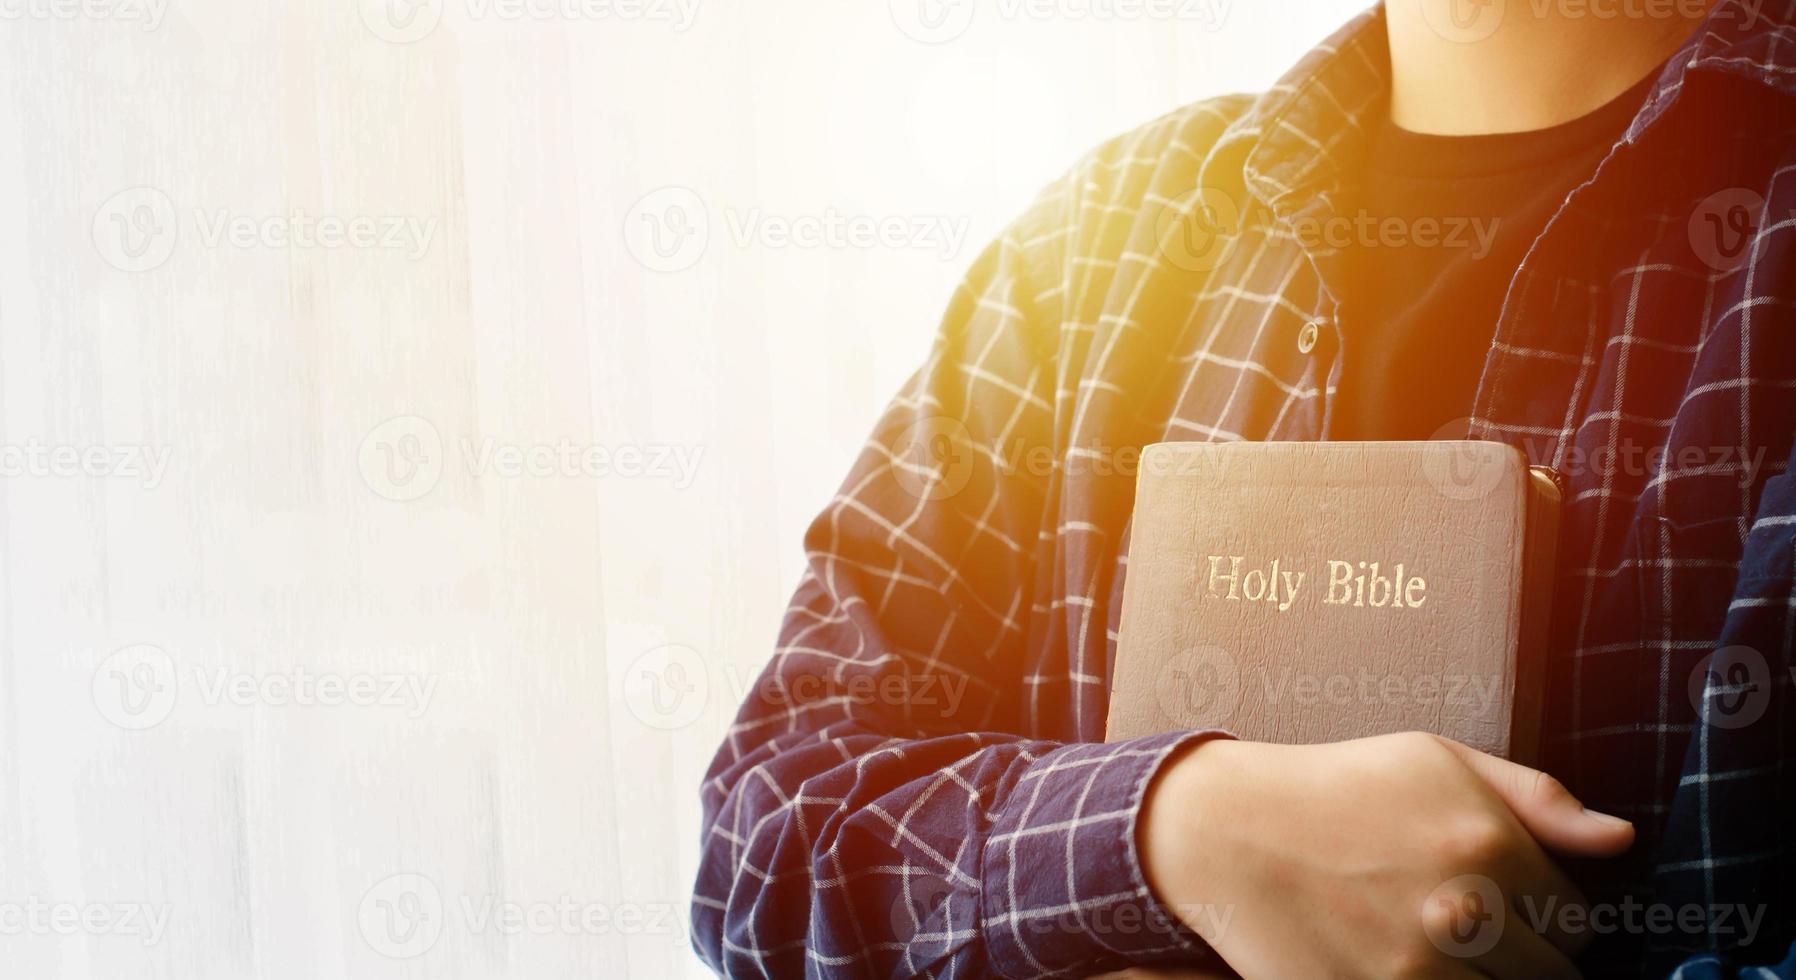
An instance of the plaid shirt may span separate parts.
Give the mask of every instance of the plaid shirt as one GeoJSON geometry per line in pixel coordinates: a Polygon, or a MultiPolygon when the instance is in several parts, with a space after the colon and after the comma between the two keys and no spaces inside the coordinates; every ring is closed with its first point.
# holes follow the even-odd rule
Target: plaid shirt
{"type": "MultiPolygon", "coordinates": [[[[704,782],[704,852],[692,906],[699,952],[716,970],[739,975],[1084,975],[1123,964],[1190,960],[1204,953],[1147,889],[1133,832],[1145,785],[1171,751],[1201,733],[1102,744],[1138,447],[1161,440],[1327,440],[1342,343],[1339,214],[1355,145],[1389,90],[1381,10],[1344,27],[1267,94],[1199,103],[1106,144],[1051,188],[975,265],[951,304],[930,358],[884,415],[839,494],[806,535],[809,560],[772,658],[704,782]]],[[[1589,805],[1636,820],[1642,839],[1628,858],[1587,866],[1592,901],[1742,907],[1764,916],[1749,947],[1739,916],[1603,935],[1584,962],[1588,971],[1724,976],[1738,963],[1777,962],[1792,940],[1792,636],[1796,631],[1796,474],[1786,474],[1796,423],[1796,2],[1724,0],[1663,73],[1637,118],[1590,178],[1571,192],[1515,273],[1471,412],[1472,436],[1511,443],[1563,474],[1565,499],[1542,762],[1589,805]]]]}

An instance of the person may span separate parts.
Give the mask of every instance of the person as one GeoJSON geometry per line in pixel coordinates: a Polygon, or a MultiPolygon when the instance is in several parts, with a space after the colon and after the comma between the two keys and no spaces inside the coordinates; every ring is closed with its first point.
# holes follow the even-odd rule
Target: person
{"type": "Polygon", "coordinates": [[[952,301],[928,360],[895,399],[805,542],[808,560],[773,654],[703,782],[704,846],[692,904],[695,949],[729,976],[1087,976],[1129,968],[1232,970],[1244,976],[1792,976],[1791,887],[1795,731],[1790,650],[1796,626],[1796,411],[1796,3],[1778,0],[1623,3],[1391,0],[1348,23],[1265,94],[1206,100],[1106,143],[1049,188],[976,262],[952,301]],[[1138,448],[1157,441],[1470,438],[1506,441],[1562,475],[1564,501],[1540,768],[1531,769],[1417,732],[1325,745],[1261,745],[1202,730],[1103,744],[1138,448]]]}

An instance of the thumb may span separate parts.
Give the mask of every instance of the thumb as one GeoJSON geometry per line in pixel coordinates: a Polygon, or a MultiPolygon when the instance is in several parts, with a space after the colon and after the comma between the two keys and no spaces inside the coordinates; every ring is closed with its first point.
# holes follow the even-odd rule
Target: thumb
{"type": "Polygon", "coordinates": [[[1442,740],[1499,796],[1529,833],[1544,847],[1561,853],[1607,857],[1625,852],[1635,840],[1632,823],[1614,816],[1585,808],[1557,779],[1545,773],[1470,748],[1453,740],[1442,740]]]}

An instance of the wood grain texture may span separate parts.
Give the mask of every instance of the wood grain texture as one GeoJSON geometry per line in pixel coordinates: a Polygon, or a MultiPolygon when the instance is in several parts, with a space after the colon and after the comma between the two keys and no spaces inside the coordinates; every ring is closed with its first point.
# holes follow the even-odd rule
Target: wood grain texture
{"type": "Polygon", "coordinates": [[[401,44],[383,2],[171,0],[152,26],[121,17],[0,22],[0,453],[0,738],[0,961],[17,977],[547,977],[696,975],[684,908],[699,849],[697,783],[745,685],[766,656],[802,561],[801,529],[826,500],[887,396],[919,360],[955,279],[1006,219],[1088,144],[1199,95],[1264,84],[1354,4],[1308,4],[1301,16],[1235,9],[1221,31],[1185,24],[983,18],[952,44],[919,45],[896,30],[890,5],[703,5],[689,26],[565,15],[513,18],[478,0],[419,5],[436,27],[401,44]],[[844,215],[964,220],[959,248],[803,248],[735,234],[732,222],[813,217],[844,215]],[[671,185],[694,193],[713,219],[703,257],[674,272],[644,268],[628,238],[643,195],[671,185]],[[399,248],[270,240],[297,215],[399,231],[399,248]],[[489,452],[561,451],[608,453],[607,464],[508,474],[489,452]],[[685,452],[690,471],[619,475],[629,449],[685,452]],[[32,449],[109,454],[86,472],[24,459],[32,449]],[[309,677],[349,703],[293,703],[309,677]],[[119,919],[133,909],[167,916],[152,938],[119,919]],[[164,461],[153,476],[118,467],[127,453],[164,461]],[[69,913],[104,925],[56,926],[69,913]]]}

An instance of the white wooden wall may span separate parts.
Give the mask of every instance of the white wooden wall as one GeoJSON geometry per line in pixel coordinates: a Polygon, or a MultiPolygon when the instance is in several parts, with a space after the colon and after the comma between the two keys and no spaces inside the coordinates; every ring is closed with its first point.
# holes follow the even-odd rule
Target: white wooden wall
{"type": "Polygon", "coordinates": [[[479,977],[676,976],[699,972],[686,937],[685,893],[697,864],[698,780],[743,684],[769,652],[808,518],[825,502],[883,402],[921,356],[953,282],[988,238],[1083,147],[1187,100],[1266,83],[1357,3],[1180,2],[1197,20],[1007,16],[996,0],[648,4],[532,0],[546,16],[516,17],[516,0],[91,0],[0,3],[0,800],[0,975],[25,978],[479,977]],[[779,228],[830,216],[960,229],[958,240],[814,248],[781,240],[779,228]],[[547,468],[506,468],[531,447],[548,447],[547,468]],[[949,34],[914,38],[933,9],[949,34]]]}

